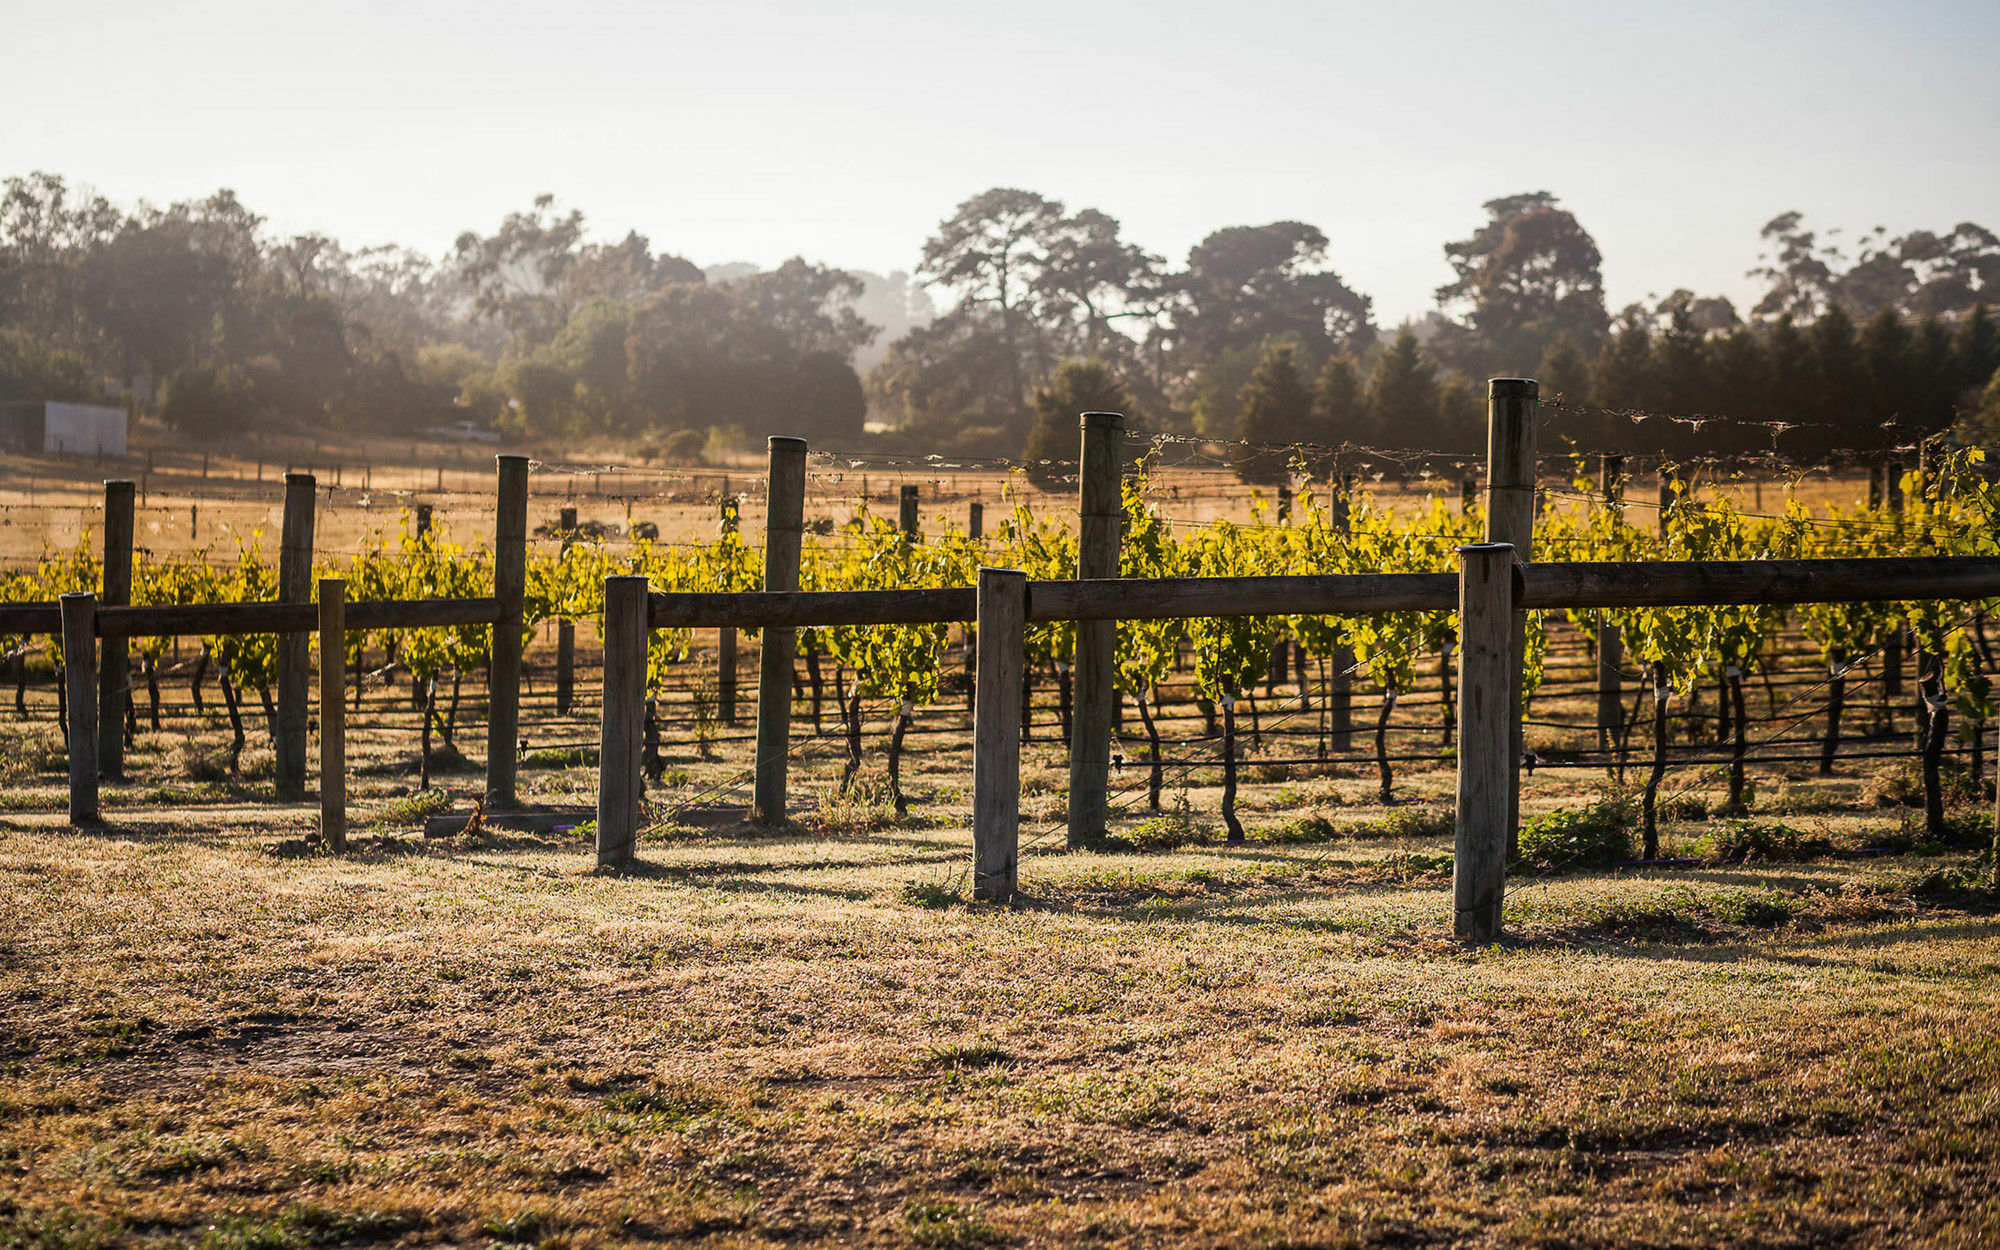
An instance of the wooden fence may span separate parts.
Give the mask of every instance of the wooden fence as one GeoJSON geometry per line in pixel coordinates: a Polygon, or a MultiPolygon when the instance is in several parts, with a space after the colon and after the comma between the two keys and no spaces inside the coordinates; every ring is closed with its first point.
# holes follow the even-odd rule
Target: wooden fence
{"type": "MultiPolygon", "coordinates": [[[[1518,825],[1525,613],[1530,610],[2000,598],[2000,557],[1582,564],[1525,562],[1517,557],[1533,541],[1535,387],[1531,380],[1494,379],[1490,392],[1487,542],[1462,547],[1458,573],[1118,580],[1118,473],[1122,420],[1112,413],[1082,417],[1080,578],[1031,582],[1018,570],[982,569],[975,588],[798,592],[807,446],[802,439],[771,439],[764,592],[653,594],[642,576],[606,579],[597,859],[609,867],[631,859],[639,830],[647,633],[654,628],[763,628],[752,817],[771,824],[785,819],[795,629],[806,626],[962,623],[975,625],[974,890],[979,898],[1005,900],[1018,890],[1019,725],[1026,626],[1055,620],[1093,625],[1078,632],[1068,817],[1072,845],[1102,831],[1115,707],[1113,626],[1117,620],[1455,610],[1460,613],[1455,899],[1457,933],[1484,941],[1499,934],[1505,867],[1518,825]]],[[[129,680],[125,640],[142,636],[279,634],[277,796],[304,797],[310,633],[319,632],[322,673],[321,805],[328,844],[339,850],[344,836],[343,632],[477,624],[492,627],[487,808],[514,809],[526,560],[527,460],[498,456],[494,597],[348,603],[339,579],[322,580],[318,605],[311,603],[314,478],[288,474],[277,603],[131,606],[132,484],[107,482],[103,592],[65,595],[59,605],[0,605],[0,634],[59,633],[65,642],[72,821],[98,820],[98,778],[123,769],[117,724],[129,680]]]]}
{"type": "MultiPolygon", "coordinates": [[[[1461,938],[1489,942],[1500,933],[1506,867],[1519,826],[1524,617],[1529,610],[1992,598],[2000,595],[2000,557],[1529,564],[1517,556],[1532,541],[1536,388],[1532,380],[1494,379],[1489,393],[1488,542],[1461,547],[1458,573],[1147,579],[1100,577],[1030,582],[1019,570],[981,569],[976,587],[832,592],[651,593],[643,577],[607,577],[597,856],[609,868],[631,860],[640,828],[640,761],[647,634],[652,628],[763,628],[788,632],[806,626],[968,623],[976,628],[973,848],[974,897],[1004,902],[1018,891],[1019,718],[1025,630],[1030,623],[1307,614],[1333,616],[1457,609],[1460,619],[1454,929],[1461,938]]],[[[1100,830],[1106,809],[1106,767],[1114,705],[1110,682],[1078,680],[1067,817],[1073,845],[1100,830]]],[[[1117,570],[1117,526],[1091,527],[1093,505],[1103,513],[1104,472],[1116,483],[1118,420],[1102,413],[1083,416],[1081,495],[1085,571],[1117,570]]],[[[760,687],[755,813],[766,822],[782,820],[792,692],[788,679],[760,687]]],[[[796,586],[798,552],[777,528],[767,539],[767,587],[796,586]]],[[[805,450],[772,442],[773,515],[791,515],[777,485],[793,475],[783,460],[805,450]]],[[[1079,671],[1088,641],[1111,634],[1078,630],[1079,671]]]]}

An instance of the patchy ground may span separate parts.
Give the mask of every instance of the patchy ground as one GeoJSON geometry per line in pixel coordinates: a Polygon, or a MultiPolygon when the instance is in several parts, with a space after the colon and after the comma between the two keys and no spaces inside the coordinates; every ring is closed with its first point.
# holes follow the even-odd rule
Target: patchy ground
{"type": "Polygon", "coordinates": [[[423,842],[407,830],[369,835],[350,861],[272,852],[310,827],[311,811],[220,803],[194,809],[117,805],[105,832],[73,833],[48,813],[0,817],[0,1245],[302,1246],[373,1242],[574,1246],[633,1241],[919,1245],[1989,1245],[2000,1239],[2000,921],[1950,852],[1517,880],[1506,945],[1468,952],[1447,939],[1445,838],[1358,827],[1327,842],[1100,856],[1036,843],[1023,869],[1030,900],[1013,910],[959,904],[968,850],[957,822],[914,828],[828,805],[831,832],[753,840],[671,823],[646,842],[639,873],[599,877],[580,833],[423,842]]]}

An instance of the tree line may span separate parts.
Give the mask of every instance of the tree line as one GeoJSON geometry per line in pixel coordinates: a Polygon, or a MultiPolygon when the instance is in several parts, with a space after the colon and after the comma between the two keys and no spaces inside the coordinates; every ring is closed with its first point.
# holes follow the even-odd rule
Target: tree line
{"type": "MultiPolygon", "coordinates": [[[[1892,444],[1954,427],[1981,438],[2000,428],[2000,348],[1987,304],[2000,278],[2000,238],[1970,222],[1946,232],[1868,233],[1846,249],[1789,211],[1764,227],[1760,300],[1743,314],[1726,299],[1685,290],[1609,312],[1595,240],[1550,192],[1492,199],[1477,230],[1442,246],[1453,275],[1426,317],[1381,333],[1370,300],[1340,277],[1325,232],[1301,221],[1225,227],[1200,240],[1178,265],[1127,238],[1117,218],[1016,188],[994,188],[964,201],[923,244],[914,277],[862,275],[794,258],[773,270],[703,269],[634,232],[613,243],[591,238],[583,214],[544,195],[488,232],[468,231],[439,259],[392,245],[351,251],[320,234],[279,238],[228,190],[198,201],[123,209],[45,172],[6,179],[0,199],[0,398],[85,398],[131,386],[171,424],[210,437],[267,424],[402,430],[468,418],[530,444],[598,438],[685,454],[715,432],[752,439],[782,431],[840,445],[861,439],[868,415],[887,427],[873,441],[912,452],[1058,459],[1073,456],[1077,411],[1115,407],[1149,427],[1253,444],[1309,442],[1470,454],[1482,447],[1484,377],[1528,373],[1541,379],[1556,436],[1582,449],[1819,456],[1892,444]],[[1632,412],[1735,419],[1700,425],[1633,419],[1632,412]]],[[[1246,474],[1271,475],[1268,458],[1245,453],[1246,474]]]]}

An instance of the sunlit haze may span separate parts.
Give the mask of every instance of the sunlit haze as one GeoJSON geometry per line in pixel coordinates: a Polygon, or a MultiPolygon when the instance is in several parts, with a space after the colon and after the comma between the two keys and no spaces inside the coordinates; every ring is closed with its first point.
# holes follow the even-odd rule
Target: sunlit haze
{"type": "Polygon", "coordinates": [[[1449,272],[1439,247],[1480,224],[1482,201],[1523,190],[1554,191],[1600,244],[1610,307],[1682,286],[1745,300],[1763,221],[1794,208],[1820,229],[1941,229],[2000,210],[2000,4],[1500,4],[1460,5],[1017,3],[980,10],[941,5],[384,3],[335,6],[108,2],[89,6],[8,3],[10,105],[0,117],[0,166],[57,171],[122,203],[189,198],[230,186],[278,232],[323,231],[352,246],[396,241],[437,256],[466,228],[486,230],[545,190],[586,213],[594,238],[635,230],[700,264],[806,258],[875,272],[915,268],[923,239],[961,201],[990,186],[1017,186],[1121,218],[1127,237],[1177,262],[1210,230],[1295,218],[1327,232],[1332,265],[1375,302],[1380,325],[1423,313],[1449,272]]]}

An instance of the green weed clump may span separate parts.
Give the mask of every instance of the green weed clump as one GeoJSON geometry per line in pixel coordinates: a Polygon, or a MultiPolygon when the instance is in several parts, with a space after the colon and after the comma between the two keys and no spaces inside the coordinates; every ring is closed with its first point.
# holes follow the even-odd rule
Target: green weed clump
{"type": "Polygon", "coordinates": [[[380,810],[370,824],[371,829],[384,829],[421,827],[428,817],[441,814],[449,809],[453,801],[452,794],[443,790],[427,790],[393,801],[380,810]]]}
{"type": "Polygon", "coordinates": [[[1517,866],[1548,871],[1605,866],[1632,857],[1633,804],[1629,797],[1615,794],[1580,809],[1561,809],[1529,820],[1519,835],[1517,866]]]}
{"type": "Polygon", "coordinates": [[[902,901],[909,905],[932,910],[942,910],[964,902],[963,897],[958,890],[935,882],[910,883],[903,888],[900,895],[902,901]]]}
{"type": "Polygon", "coordinates": [[[1829,840],[1822,836],[1809,836],[1782,822],[1747,819],[1731,819],[1720,822],[1703,840],[1702,858],[1710,863],[1791,862],[1826,855],[1833,849],[1829,840]]]}
{"type": "Polygon", "coordinates": [[[530,751],[520,759],[523,766],[555,768],[594,768],[599,765],[600,757],[599,747],[542,748],[530,751]]]}
{"type": "MultiPolygon", "coordinates": [[[[1920,761],[1906,760],[1879,771],[1871,777],[1863,795],[1864,800],[1878,807],[1922,808],[1925,804],[1922,767],[1920,761]]],[[[1973,780],[1969,768],[1957,758],[1947,757],[1940,762],[1942,797],[1946,805],[1968,806],[1984,803],[1983,786],[1973,780]]]]}
{"type": "Polygon", "coordinates": [[[1319,844],[1336,840],[1340,835],[1340,830],[1324,816],[1316,813],[1296,818],[1283,824],[1259,829],[1253,835],[1254,840],[1272,844],[1293,845],[1319,844]]]}
{"type": "Polygon", "coordinates": [[[1377,820],[1349,825],[1345,831],[1348,836],[1358,838],[1422,839],[1452,836],[1455,828],[1455,812],[1450,808],[1439,804],[1396,808],[1377,820]]]}

